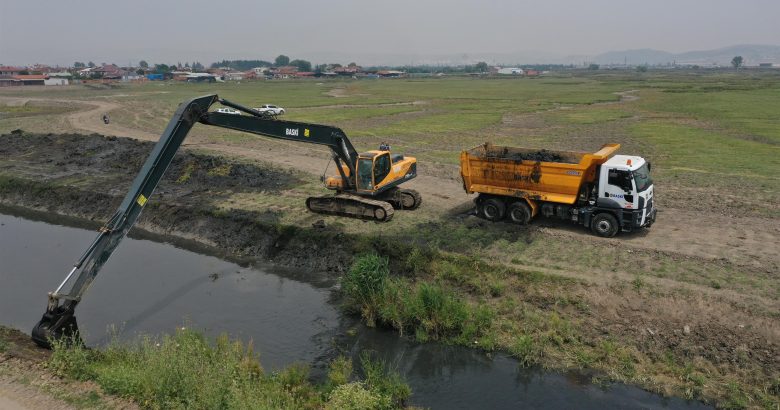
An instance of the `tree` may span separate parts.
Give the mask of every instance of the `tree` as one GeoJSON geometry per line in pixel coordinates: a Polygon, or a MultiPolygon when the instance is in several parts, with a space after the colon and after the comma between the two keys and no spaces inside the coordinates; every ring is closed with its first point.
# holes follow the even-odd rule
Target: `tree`
{"type": "Polygon", "coordinates": [[[488,70],[488,66],[486,62],[478,62],[475,66],[476,71],[479,72],[487,72],[488,70]]]}
{"type": "Polygon", "coordinates": [[[90,60],[87,64],[88,67],[95,67],[95,63],[91,61],[90,60]]]}
{"type": "Polygon", "coordinates": [[[199,62],[194,62],[192,66],[192,69],[195,70],[203,70],[204,68],[204,66],[199,62]]]}
{"type": "Polygon", "coordinates": [[[148,62],[144,60],[142,60],[139,62],[139,66],[142,68],[148,68],[149,66],[148,62]]]}
{"type": "Polygon", "coordinates": [[[591,63],[588,67],[589,70],[598,70],[600,68],[599,64],[591,63]]]}
{"type": "Polygon", "coordinates": [[[74,64],[74,68],[84,68],[85,66],[86,65],[82,62],[75,62],[74,64]]]}
{"type": "Polygon", "coordinates": [[[738,68],[742,66],[743,64],[743,57],[741,56],[736,56],[732,59],[731,63],[734,68],[738,68]]]}
{"type": "Polygon", "coordinates": [[[155,64],[154,71],[156,73],[160,74],[169,72],[171,70],[169,66],[165,64],[155,64]]]}
{"type": "Polygon", "coordinates": [[[306,72],[310,72],[312,67],[310,62],[305,60],[304,60],[297,59],[290,62],[289,61],[289,65],[295,66],[297,67],[299,71],[306,72]]]}
{"type": "Polygon", "coordinates": [[[285,55],[279,55],[275,60],[275,64],[277,67],[284,66],[288,65],[290,61],[289,57],[285,55]]]}
{"type": "Polygon", "coordinates": [[[357,67],[357,64],[354,62],[352,62],[348,64],[348,67],[357,67]]]}
{"type": "Polygon", "coordinates": [[[140,68],[136,70],[136,74],[140,75],[144,75],[145,73],[144,69],[142,68],[140,68]]]}
{"type": "Polygon", "coordinates": [[[640,65],[642,66],[637,66],[636,69],[639,72],[647,72],[648,69],[647,65],[640,65]]]}

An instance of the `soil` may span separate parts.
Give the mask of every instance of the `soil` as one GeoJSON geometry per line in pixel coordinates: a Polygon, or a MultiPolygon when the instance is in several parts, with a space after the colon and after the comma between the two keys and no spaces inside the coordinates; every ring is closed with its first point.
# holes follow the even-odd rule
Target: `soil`
{"type": "Polygon", "coordinates": [[[46,366],[45,362],[51,356],[51,351],[40,348],[33,343],[29,336],[15,329],[0,326],[0,344],[5,347],[0,353],[0,409],[13,410],[41,409],[66,410],[87,407],[93,408],[138,409],[139,407],[133,402],[104,394],[100,387],[90,382],[80,382],[61,379],[53,374],[46,366]]]}

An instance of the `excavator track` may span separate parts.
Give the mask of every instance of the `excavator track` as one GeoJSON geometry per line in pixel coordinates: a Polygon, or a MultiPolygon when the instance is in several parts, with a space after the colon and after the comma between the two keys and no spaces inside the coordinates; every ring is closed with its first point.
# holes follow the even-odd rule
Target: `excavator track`
{"type": "Polygon", "coordinates": [[[418,191],[411,189],[400,189],[402,198],[401,203],[401,209],[407,209],[412,210],[417,209],[421,205],[422,201],[421,195],[418,191]],[[410,207],[409,202],[412,202],[410,207]]]}
{"type": "Polygon", "coordinates": [[[380,199],[389,202],[396,209],[413,210],[418,208],[422,202],[422,198],[419,192],[415,190],[399,188],[395,187],[387,191],[380,196],[380,199]]]}
{"type": "Polygon", "coordinates": [[[333,196],[311,197],[307,198],[306,203],[308,209],[313,212],[318,213],[350,217],[375,221],[380,222],[386,222],[392,219],[394,212],[394,208],[390,203],[379,200],[370,199],[359,196],[341,193],[333,196]]]}

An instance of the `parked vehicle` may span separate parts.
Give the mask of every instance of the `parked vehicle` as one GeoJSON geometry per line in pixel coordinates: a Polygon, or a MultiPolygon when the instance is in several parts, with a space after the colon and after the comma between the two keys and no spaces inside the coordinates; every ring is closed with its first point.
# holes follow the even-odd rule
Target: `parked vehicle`
{"type": "Polygon", "coordinates": [[[266,104],[259,107],[253,109],[255,110],[264,113],[268,113],[275,116],[279,115],[283,115],[286,113],[285,112],[284,108],[274,105],[269,104],[266,104]]]}
{"type": "Polygon", "coordinates": [[[601,237],[612,237],[620,231],[627,232],[651,226],[656,219],[656,209],[653,203],[653,184],[650,174],[651,165],[642,157],[615,154],[620,144],[607,144],[595,153],[537,150],[498,146],[487,143],[462,152],[460,157],[461,173],[465,191],[469,193],[479,193],[476,203],[479,216],[492,221],[497,221],[506,218],[516,223],[525,224],[540,213],[547,217],[556,217],[583,225],[601,237]]]}

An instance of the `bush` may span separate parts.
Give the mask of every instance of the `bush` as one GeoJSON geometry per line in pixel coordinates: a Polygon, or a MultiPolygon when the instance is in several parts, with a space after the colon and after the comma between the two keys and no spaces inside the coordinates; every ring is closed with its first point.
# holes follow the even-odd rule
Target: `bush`
{"type": "Polygon", "coordinates": [[[390,399],[390,403],[401,407],[411,394],[411,388],[405,383],[397,372],[392,370],[382,361],[373,359],[369,352],[363,352],[360,358],[366,384],[372,390],[390,399]]]}
{"type": "Polygon", "coordinates": [[[376,317],[376,307],[378,303],[377,298],[383,293],[389,273],[388,263],[387,259],[376,254],[369,254],[358,257],[350,269],[345,275],[342,280],[342,288],[348,299],[348,304],[361,312],[366,319],[369,325],[373,325],[376,317]]]}
{"type": "Polygon", "coordinates": [[[386,409],[392,407],[388,398],[379,394],[367,390],[361,382],[354,382],[337,387],[332,393],[324,409],[331,410],[363,410],[386,409]]]}
{"type": "Polygon", "coordinates": [[[522,335],[517,338],[514,343],[511,350],[514,357],[516,357],[522,367],[529,367],[538,362],[540,352],[531,335],[527,335],[522,335]]]}
{"type": "Polygon", "coordinates": [[[378,322],[398,329],[401,333],[408,332],[415,335],[418,340],[423,341],[449,338],[458,343],[469,344],[482,337],[491,326],[495,313],[488,306],[473,307],[458,297],[455,292],[437,283],[420,282],[416,284],[409,279],[398,277],[390,277],[387,259],[374,254],[368,254],[357,258],[349,271],[342,279],[342,289],[345,295],[347,308],[360,313],[370,327],[378,322]]]}

